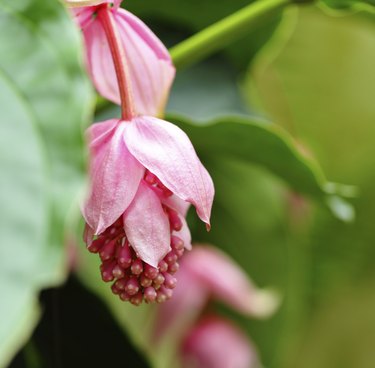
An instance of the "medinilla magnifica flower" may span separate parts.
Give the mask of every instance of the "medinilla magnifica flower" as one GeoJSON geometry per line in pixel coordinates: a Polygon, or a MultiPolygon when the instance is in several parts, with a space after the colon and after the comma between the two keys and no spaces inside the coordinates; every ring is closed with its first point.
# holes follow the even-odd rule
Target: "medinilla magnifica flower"
{"type": "Polygon", "coordinates": [[[164,99],[165,89],[161,71],[164,67],[162,61],[162,45],[143,23],[124,11],[103,4],[93,7],[78,8],[80,21],[84,21],[87,12],[91,14],[83,27],[90,57],[91,71],[94,80],[118,86],[114,94],[121,104],[122,117],[95,124],[87,130],[90,147],[90,172],[91,186],[89,195],[83,209],[83,213],[86,223],[85,240],[91,252],[98,253],[102,261],[101,272],[103,281],[112,282],[112,291],[123,300],[139,305],[143,300],[149,303],[162,302],[170,298],[176,283],[174,275],[179,266],[178,261],[185,249],[191,247],[190,232],[184,220],[189,203],[194,205],[200,218],[209,226],[210,215],[214,192],[213,184],[210,176],[199,160],[190,141],[184,132],[173,124],[151,116],[160,106],[160,96],[164,99]],[[105,78],[109,69],[111,78],[105,78]]]}
{"type": "Polygon", "coordinates": [[[204,310],[210,300],[219,300],[242,314],[259,318],[267,318],[274,312],[279,303],[278,298],[273,291],[259,289],[253,283],[245,272],[225,253],[215,247],[208,245],[195,245],[190,253],[185,255],[181,263],[179,274],[179,282],[175,290],[173,300],[159,308],[154,331],[154,341],[160,341],[171,332],[175,335],[175,340],[179,340],[183,334],[193,326],[204,310]]]}
{"type": "Polygon", "coordinates": [[[127,121],[115,119],[92,125],[88,131],[91,155],[91,192],[83,210],[84,217],[87,223],[86,240],[89,250],[100,255],[102,261],[101,272],[104,281],[114,281],[112,291],[124,300],[129,300],[134,304],[140,304],[143,299],[148,302],[161,302],[171,297],[176,281],[172,275],[178,270],[178,262],[185,248],[190,248],[190,234],[184,218],[189,202],[195,206],[199,217],[209,226],[209,221],[214,192],[213,183],[208,173],[199,160],[190,141],[184,132],[171,123],[150,116],[141,116],[127,121]]]}
{"type": "Polygon", "coordinates": [[[163,112],[175,74],[175,69],[172,63],[171,58],[166,48],[150,29],[138,18],[126,10],[119,8],[120,1],[114,2],[114,7],[108,8],[109,1],[78,1],[71,0],[65,2],[71,6],[82,6],[72,9],[83,32],[85,46],[86,62],[90,76],[99,94],[117,104],[121,104],[121,97],[115,67],[110,50],[110,45],[102,18],[99,13],[103,7],[107,8],[112,14],[117,30],[117,35],[122,45],[129,71],[129,78],[128,89],[131,85],[134,111],[141,115],[161,116],[163,112]]]}

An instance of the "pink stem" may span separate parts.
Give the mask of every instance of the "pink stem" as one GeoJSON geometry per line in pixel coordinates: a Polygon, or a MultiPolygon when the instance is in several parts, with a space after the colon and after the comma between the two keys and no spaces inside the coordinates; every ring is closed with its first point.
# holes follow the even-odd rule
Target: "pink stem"
{"type": "Polygon", "coordinates": [[[111,8],[107,4],[99,7],[97,14],[106,34],[112,56],[116,74],[119,88],[121,103],[121,116],[123,120],[131,120],[134,116],[133,102],[128,68],[126,61],[125,52],[122,46],[120,38],[117,31],[117,28],[111,8]]]}

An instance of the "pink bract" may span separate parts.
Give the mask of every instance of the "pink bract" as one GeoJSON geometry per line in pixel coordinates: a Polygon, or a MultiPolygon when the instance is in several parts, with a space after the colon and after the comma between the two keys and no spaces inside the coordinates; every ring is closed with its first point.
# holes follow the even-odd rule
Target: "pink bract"
{"type": "MultiPolygon", "coordinates": [[[[144,115],[159,116],[163,114],[175,73],[175,69],[168,51],[162,43],[148,27],[138,18],[126,10],[114,8],[110,10],[113,14],[114,20],[117,26],[117,33],[126,56],[126,62],[130,78],[130,82],[128,88],[133,100],[134,110],[137,115],[144,115]]],[[[120,105],[121,101],[117,78],[111,53],[106,34],[100,19],[93,17],[97,7],[90,7],[75,9],[75,15],[83,31],[85,43],[86,61],[91,78],[96,88],[101,95],[115,103],[120,105]]]]}

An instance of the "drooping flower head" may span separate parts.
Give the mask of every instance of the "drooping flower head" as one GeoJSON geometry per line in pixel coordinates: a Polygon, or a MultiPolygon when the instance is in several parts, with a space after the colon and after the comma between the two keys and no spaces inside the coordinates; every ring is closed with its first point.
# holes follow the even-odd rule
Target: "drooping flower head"
{"type": "Polygon", "coordinates": [[[213,183],[208,173],[199,160],[186,134],[171,123],[152,117],[144,116],[134,118],[130,121],[111,120],[93,125],[88,131],[91,154],[91,191],[83,211],[87,226],[86,240],[89,250],[99,254],[103,262],[101,268],[103,281],[115,281],[111,289],[124,300],[129,300],[134,304],[139,304],[143,297],[148,302],[168,300],[176,283],[173,275],[178,269],[178,259],[182,256],[184,248],[191,248],[190,233],[185,220],[186,211],[190,203],[196,207],[198,215],[208,226],[214,192],[213,183]],[[96,239],[92,242],[93,235],[97,235],[96,239]]]}
{"type": "Polygon", "coordinates": [[[195,206],[199,217],[209,226],[209,221],[214,192],[213,184],[210,176],[199,160],[191,143],[185,133],[173,124],[151,116],[158,114],[163,107],[174,75],[174,69],[167,51],[162,44],[141,21],[122,9],[118,9],[119,2],[112,8],[104,1],[99,5],[76,8],[75,14],[83,30],[91,76],[99,92],[108,98],[121,104],[122,117],[95,124],[87,130],[90,147],[90,168],[91,186],[89,195],[83,209],[83,215],[86,221],[85,240],[90,251],[99,254],[102,262],[101,273],[104,281],[113,282],[112,291],[122,299],[138,305],[142,302],[162,302],[170,298],[176,283],[174,276],[185,248],[190,249],[191,238],[185,219],[187,209],[190,203],[195,206]]]}

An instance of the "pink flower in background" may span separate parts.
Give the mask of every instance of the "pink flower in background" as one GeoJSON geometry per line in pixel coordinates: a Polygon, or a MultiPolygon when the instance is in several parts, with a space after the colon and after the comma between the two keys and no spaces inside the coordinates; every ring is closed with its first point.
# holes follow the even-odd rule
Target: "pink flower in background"
{"type": "Polygon", "coordinates": [[[112,287],[113,292],[125,300],[129,300],[134,304],[140,304],[143,298],[148,302],[163,301],[170,298],[172,289],[177,283],[172,275],[178,270],[178,259],[182,256],[184,247],[190,248],[190,234],[184,218],[189,204],[194,204],[199,217],[209,226],[210,215],[214,192],[213,184],[210,176],[199,160],[191,143],[185,133],[173,124],[153,117],[134,117],[131,121],[111,120],[93,125],[88,131],[91,154],[91,192],[83,210],[84,217],[87,223],[86,240],[90,251],[99,253],[103,262],[101,267],[103,280],[108,281],[116,280],[112,287]],[[94,234],[99,236],[93,241],[94,234]]]}
{"type": "MultiPolygon", "coordinates": [[[[148,27],[138,18],[126,10],[117,7],[120,2],[116,2],[114,8],[110,9],[117,27],[117,33],[123,48],[129,72],[131,91],[135,114],[140,115],[147,115],[158,116],[162,115],[164,110],[175,74],[175,70],[168,51],[162,43],[148,27]]],[[[114,64],[105,30],[100,18],[93,16],[99,7],[89,6],[73,10],[82,29],[85,41],[86,61],[91,78],[98,92],[104,97],[117,104],[121,103],[119,88],[114,64]]],[[[106,1],[102,1],[95,4],[106,3],[106,1]]]]}
{"type": "Polygon", "coordinates": [[[215,299],[223,302],[243,314],[261,318],[269,317],[274,312],[278,305],[278,299],[273,292],[259,289],[255,287],[249,278],[233,260],[220,250],[212,246],[201,246],[195,245],[191,252],[184,256],[179,273],[179,282],[174,292],[174,298],[168,303],[159,308],[154,337],[156,341],[171,329],[176,333],[180,334],[194,323],[210,299],[215,299]]]}
{"type": "Polygon", "coordinates": [[[256,368],[260,367],[256,350],[245,334],[230,322],[218,317],[206,317],[194,326],[185,337],[181,347],[180,355],[183,368],[256,368]]]}
{"type": "Polygon", "coordinates": [[[209,300],[220,300],[242,314],[259,318],[269,317],[276,309],[279,303],[278,298],[274,292],[259,289],[255,287],[249,278],[234,261],[217,248],[207,245],[195,245],[191,251],[185,255],[181,263],[179,274],[179,282],[175,289],[173,298],[167,303],[159,306],[155,321],[154,333],[152,339],[157,348],[165,343],[168,347],[173,349],[180,360],[184,368],[254,368],[259,366],[256,350],[247,337],[235,326],[229,322],[219,317],[213,317],[211,310],[208,306],[209,300]]]}

